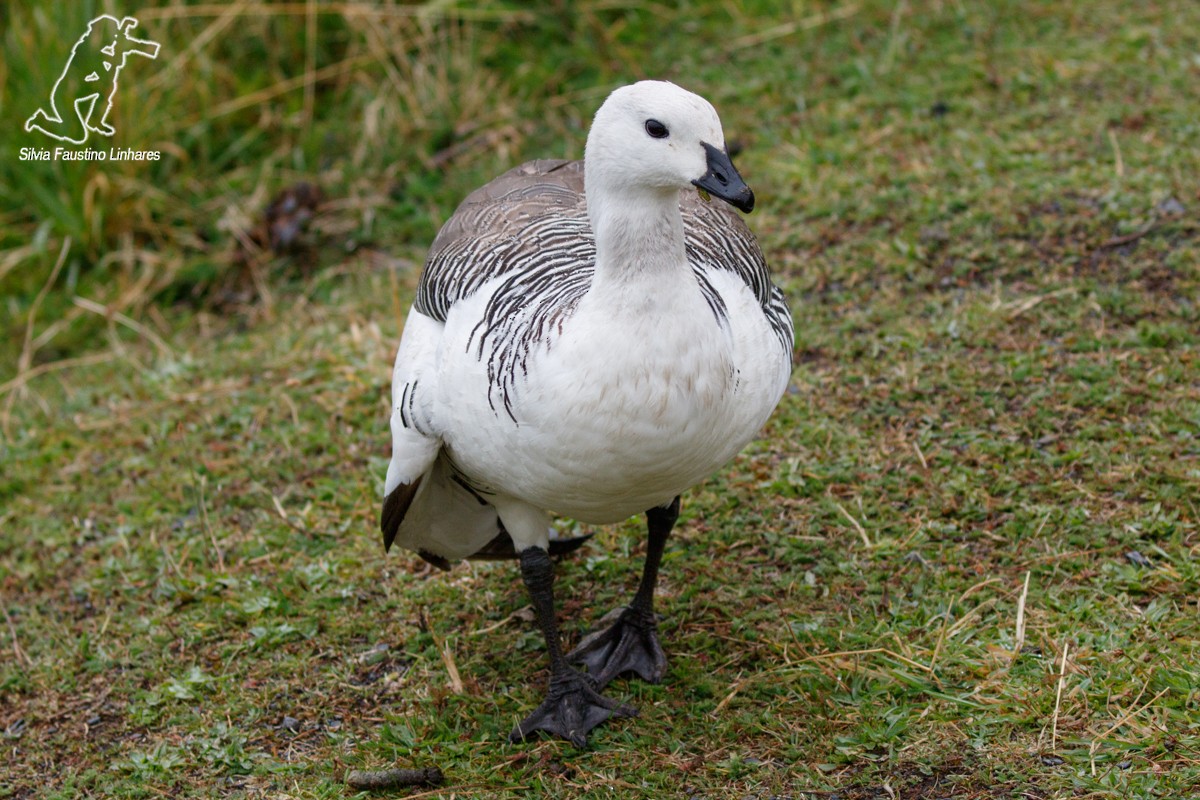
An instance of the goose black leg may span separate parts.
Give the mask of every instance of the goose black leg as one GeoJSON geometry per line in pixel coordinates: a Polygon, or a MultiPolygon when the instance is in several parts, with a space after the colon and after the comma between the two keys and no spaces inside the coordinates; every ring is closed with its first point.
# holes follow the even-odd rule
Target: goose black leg
{"type": "Polygon", "coordinates": [[[660,563],[666,542],[679,514],[680,500],[678,496],[668,506],[651,509],[646,512],[649,533],[646,560],[640,585],[631,603],[620,612],[612,627],[588,635],[567,657],[571,662],[584,664],[600,689],[620,674],[632,673],[651,683],[660,683],[666,672],[667,660],[658,639],[653,599],[660,563]]]}
{"type": "Polygon", "coordinates": [[[579,748],[586,746],[588,732],[611,716],[626,717],[637,715],[634,708],[602,696],[593,678],[571,667],[562,653],[555,614],[553,592],[553,564],[546,550],[534,546],[520,553],[521,572],[533,602],[536,621],[544,634],[550,661],[550,682],[546,699],[532,714],[514,728],[509,738],[512,742],[524,740],[537,731],[542,731],[567,740],[579,748]]]}

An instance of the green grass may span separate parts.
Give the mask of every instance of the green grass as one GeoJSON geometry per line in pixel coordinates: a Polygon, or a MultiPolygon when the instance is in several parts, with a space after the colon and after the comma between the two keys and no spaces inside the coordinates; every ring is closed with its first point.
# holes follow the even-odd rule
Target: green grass
{"type": "MultiPolygon", "coordinates": [[[[118,146],[162,146],[165,163],[114,168],[18,163],[15,149],[30,144],[19,123],[0,127],[0,367],[0,721],[5,749],[0,798],[346,797],[345,769],[438,765],[448,778],[438,797],[1191,798],[1200,792],[1200,467],[1200,7],[1189,1],[750,3],[559,5],[538,14],[492,3],[452,4],[419,19],[322,12],[311,40],[304,13],[272,14],[249,2],[206,40],[216,17],[68,3],[0,10],[6,50],[0,108],[22,120],[61,64],[63,33],[102,11],[136,13],[168,52],[118,99],[118,146]],[[665,559],[660,607],[671,672],[661,686],[616,682],[608,691],[639,706],[642,715],[598,728],[586,752],[555,741],[506,745],[506,731],[538,702],[547,672],[514,565],[466,565],[435,575],[409,554],[382,555],[375,524],[386,455],[390,362],[424,249],[459,197],[492,174],[529,157],[580,154],[588,118],[609,87],[641,76],[666,76],[714,100],[761,206],[749,219],[793,302],[798,337],[794,385],[757,443],[688,497],[665,559]],[[300,179],[317,183],[328,197],[292,254],[238,253],[274,193],[300,179]],[[87,299],[123,314],[126,322],[87,310],[87,299]],[[178,72],[154,79],[198,41],[178,72]],[[285,84],[308,66],[326,78],[285,84]]],[[[633,589],[641,563],[643,522],[611,527],[559,570],[560,617],[572,642],[633,589]]]]}

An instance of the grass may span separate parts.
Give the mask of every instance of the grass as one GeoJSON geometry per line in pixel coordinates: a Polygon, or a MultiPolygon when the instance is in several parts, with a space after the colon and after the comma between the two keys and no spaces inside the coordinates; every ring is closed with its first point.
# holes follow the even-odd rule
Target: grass
{"type": "MultiPolygon", "coordinates": [[[[438,765],[448,777],[437,797],[1192,798],[1200,785],[1200,531],[1200,289],[1199,10],[1193,2],[893,2],[755,4],[748,0],[711,7],[682,4],[560,4],[540,13],[480,2],[369,16],[357,6],[163,5],[137,13],[166,52],[120,95],[119,146],[162,146],[164,163],[116,168],[19,163],[20,125],[0,130],[0,274],[7,331],[0,391],[0,724],[6,738],[0,798],[346,797],[345,769],[438,765]],[[441,575],[406,554],[382,556],[374,523],[386,459],[389,365],[425,246],[459,197],[490,175],[527,157],[580,153],[589,115],[609,87],[644,74],[672,78],[714,100],[761,206],[749,220],[792,299],[798,330],[794,384],[758,442],[688,497],[666,557],[660,603],[671,672],[661,686],[619,682],[609,691],[640,706],[641,717],[598,728],[588,751],[549,741],[510,747],[503,737],[543,691],[544,655],[512,564],[466,565],[441,575]],[[291,252],[275,253],[254,236],[270,198],[299,179],[316,183],[327,197],[291,252]]],[[[6,61],[0,106],[19,119],[61,65],[62,33],[112,5],[53,3],[5,8],[6,61]]],[[[560,615],[572,641],[632,590],[641,559],[642,522],[611,527],[559,570],[560,615]]]]}

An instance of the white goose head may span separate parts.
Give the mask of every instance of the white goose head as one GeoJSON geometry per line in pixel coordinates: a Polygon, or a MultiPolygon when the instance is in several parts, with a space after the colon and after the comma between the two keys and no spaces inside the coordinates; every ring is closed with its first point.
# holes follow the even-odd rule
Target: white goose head
{"type": "Polygon", "coordinates": [[[703,98],[666,81],[642,81],[613,91],[596,113],[588,137],[585,152],[586,183],[591,201],[593,191],[601,191],[609,202],[621,202],[622,195],[631,200],[642,193],[669,195],[694,186],[723,199],[746,213],[754,208],[754,195],[734,167],[727,152],[721,124],[714,107],[703,98]]]}

